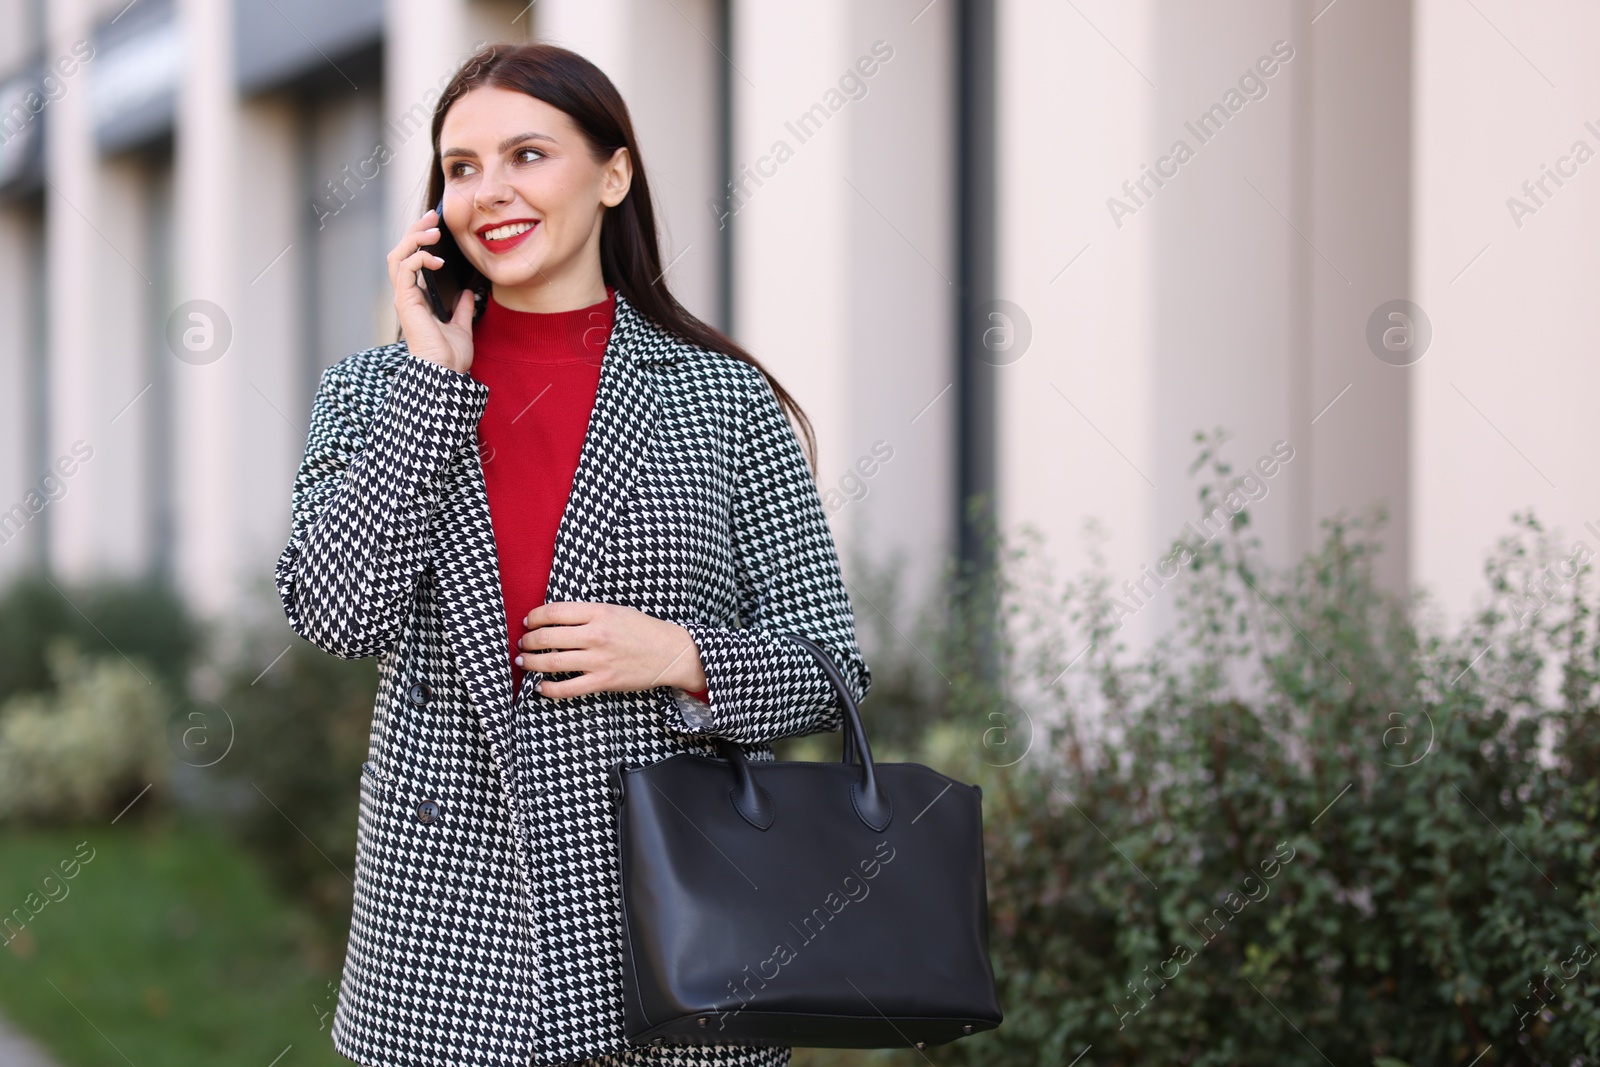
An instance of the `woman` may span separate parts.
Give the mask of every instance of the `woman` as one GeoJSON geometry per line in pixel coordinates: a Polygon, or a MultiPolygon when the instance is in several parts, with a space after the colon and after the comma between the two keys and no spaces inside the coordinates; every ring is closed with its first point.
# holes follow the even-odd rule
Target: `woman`
{"type": "Polygon", "coordinates": [[[771,759],[774,738],[840,728],[842,716],[820,667],[781,633],[801,633],[826,647],[861,698],[871,684],[816,483],[783,407],[804,415],[746,352],[681,308],[663,283],[649,190],[626,108],[609,79],[589,62],[564,49],[535,44],[484,48],[463,66],[436,106],[427,206],[444,201],[444,222],[479,277],[444,323],[430,311],[417,272],[438,268],[436,217],[424,213],[387,257],[403,340],[347,356],[323,373],[293,498],[292,534],[276,569],[277,588],[294,630],[337,657],[379,657],[380,680],[367,762],[362,768],[353,921],[332,1033],[337,1050],[367,1067],[558,1064],[785,1064],[787,1047],[628,1047],[623,1035],[620,888],[608,770],[617,759],[646,763],[684,751],[716,755],[714,736],[739,741],[754,759],[771,759]]]}

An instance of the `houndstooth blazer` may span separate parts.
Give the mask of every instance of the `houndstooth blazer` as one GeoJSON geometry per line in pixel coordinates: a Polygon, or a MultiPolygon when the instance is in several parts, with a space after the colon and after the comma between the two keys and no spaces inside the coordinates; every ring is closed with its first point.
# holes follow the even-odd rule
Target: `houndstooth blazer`
{"type": "Polygon", "coordinates": [[[358,352],[329,367],[319,382],[304,459],[294,482],[291,536],[276,566],[276,588],[294,631],[337,657],[379,657],[379,680],[367,760],[362,769],[353,916],[331,1035],[338,1052],[367,1067],[523,1067],[588,1059],[597,1064],[783,1065],[790,1049],[743,1046],[631,1048],[623,1038],[620,882],[608,769],[619,758],[646,763],[681,752],[716,754],[713,735],[740,741],[754,759],[772,759],[772,739],[840,728],[843,715],[821,670],[801,648],[774,635],[796,631],[826,646],[860,698],[871,684],[822,502],[794,433],[761,373],[742,361],[688,344],[645,318],[619,291],[591,419],[554,547],[547,600],[619,603],[687,627],[705,664],[708,706],[671,687],[550,699],[533,691],[534,671],[513,702],[501,586],[476,432],[489,387],[410,353],[403,341],[358,352]]]}

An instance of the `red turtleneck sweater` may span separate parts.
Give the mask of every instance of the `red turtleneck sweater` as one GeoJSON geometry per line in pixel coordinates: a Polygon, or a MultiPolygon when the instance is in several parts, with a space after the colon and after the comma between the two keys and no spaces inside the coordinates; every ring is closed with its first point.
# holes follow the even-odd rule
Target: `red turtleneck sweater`
{"type": "MultiPolygon", "coordinates": [[[[585,308],[551,313],[522,312],[505,308],[488,295],[486,309],[474,327],[474,351],[470,375],[490,388],[486,407],[477,429],[504,598],[515,695],[519,691],[524,671],[514,664],[527,613],[545,601],[557,530],[569,497],[598,386],[602,362],[614,320],[614,287],[607,286],[607,299],[585,308]]],[[[707,700],[706,689],[691,694],[707,700]]]]}

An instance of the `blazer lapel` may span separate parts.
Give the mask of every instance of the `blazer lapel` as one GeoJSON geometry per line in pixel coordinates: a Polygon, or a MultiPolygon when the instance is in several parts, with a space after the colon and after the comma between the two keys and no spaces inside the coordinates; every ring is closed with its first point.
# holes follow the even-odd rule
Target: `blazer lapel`
{"type": "Polygon", "coordinates": [[[645,364],[676,359],[673,345],[662,346],[661,339],[618,290],[613,328],[603,361],[596,397],[568,501],[558,527],[545,602],[585,600],[595,569],[603,562],[619,506],[625,500],[655,427],[658,407],[652,377],[645,364]]]}
{"type": "Polygon", "coordinates": [[[520,853],[531,864],[531,854],[522,838],[523,808],[513,722],[511,666],[503,598],[484,479],[476,441],[470,450],[464,449],[451,468],[451,483],[442,495],[433,526],[432,562],[442,613],[442,623],[471,704],[481,722],[492,757],[505,784],[520,853]]]}
{"type": "Polygon", "coordinates": [[[485,712],[510,703],[511,673],[505,628],[504,604],[484,479],[477,447],[463,451],[451,468],[451,484],[443,495],[435,517],[432,561],[444,611],[443,623],[472,702],[485,712]]]}

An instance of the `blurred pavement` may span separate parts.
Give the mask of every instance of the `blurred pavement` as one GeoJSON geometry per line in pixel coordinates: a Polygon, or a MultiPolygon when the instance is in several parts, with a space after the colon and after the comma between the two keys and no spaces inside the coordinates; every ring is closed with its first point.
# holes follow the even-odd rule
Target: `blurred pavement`
{"type": "Polygon", "coordinates": [[[4,1017],[0,1015],[0,1067],[55,1067],[55,1061],[51,1060],[33,1041],[15,1030],[4,1017]]]}

